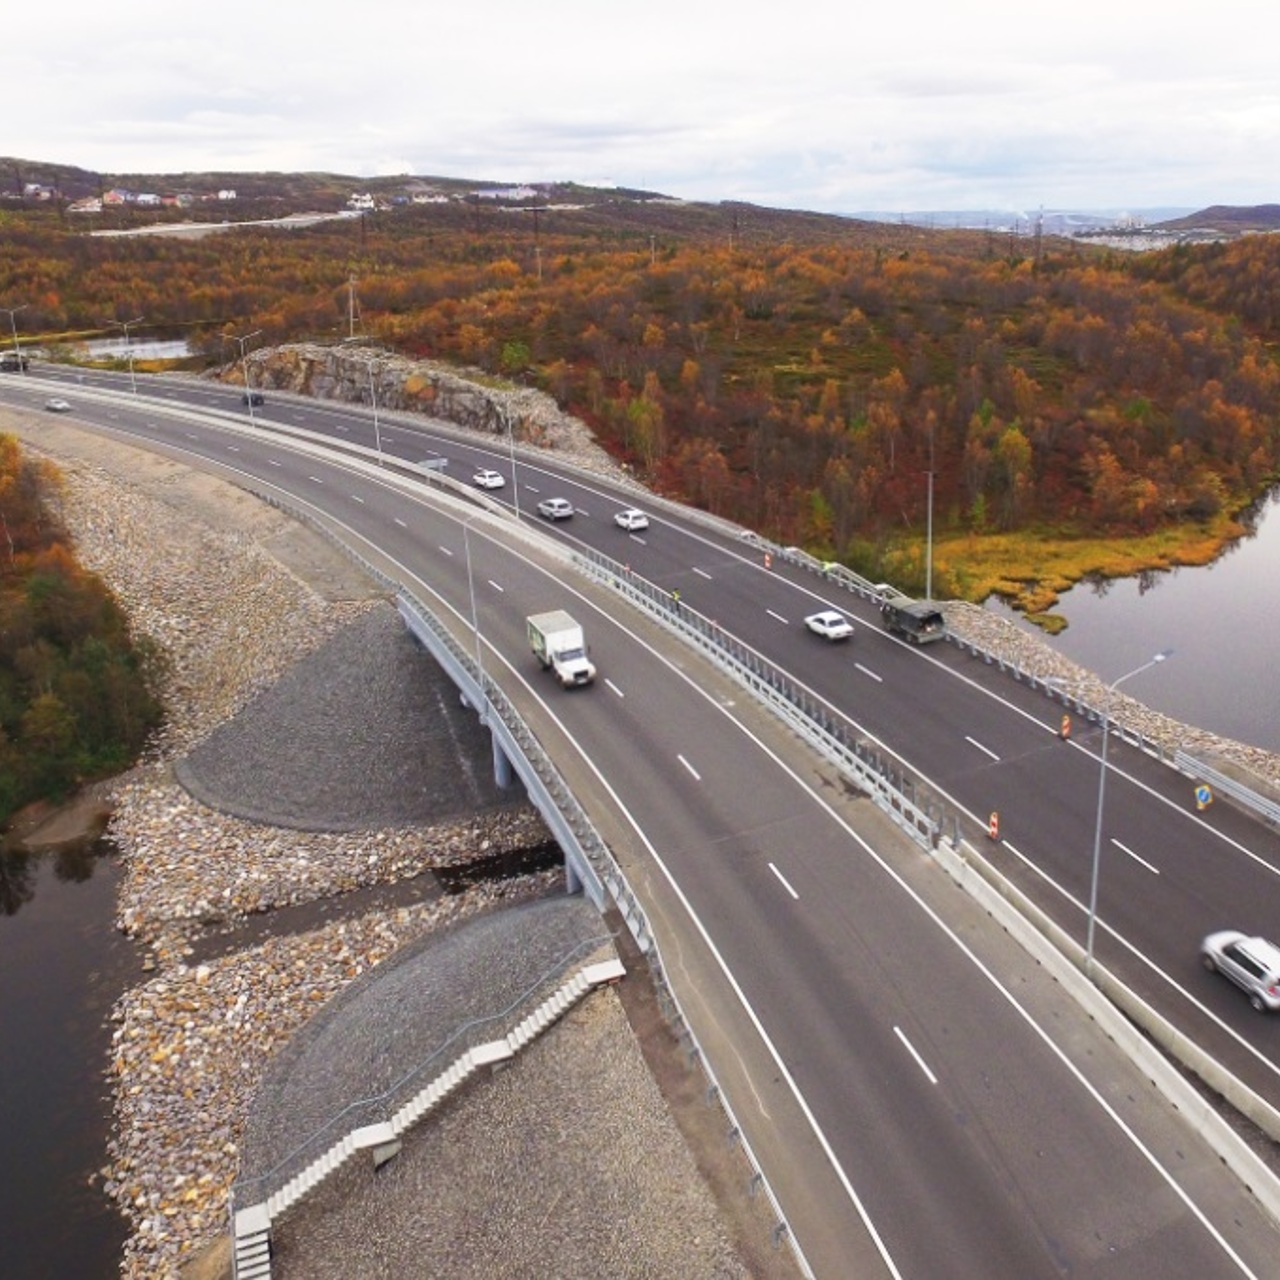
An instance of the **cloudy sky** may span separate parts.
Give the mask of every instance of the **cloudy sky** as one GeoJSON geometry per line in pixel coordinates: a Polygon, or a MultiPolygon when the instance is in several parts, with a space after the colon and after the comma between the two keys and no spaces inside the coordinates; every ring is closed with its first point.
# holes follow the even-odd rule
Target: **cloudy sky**
{"type": "Polygon", "coordinates": [[[687,199],[732,200],[831,212],[986,209],[1120,209],[1280,202],[1280,1],[1222,0],[1202,5],[1012,0],[884,0],[868,5],[817,0],[649,0],[365,0],[352,3],[224,0],[198,5],[175,0],[65,0],[27,21],[3,51],[7,127],[0,148],[9,155],[109,172],[319,170],[362,176],[408,173],[505,182],[563,180],[647,188],[687,199]]]}

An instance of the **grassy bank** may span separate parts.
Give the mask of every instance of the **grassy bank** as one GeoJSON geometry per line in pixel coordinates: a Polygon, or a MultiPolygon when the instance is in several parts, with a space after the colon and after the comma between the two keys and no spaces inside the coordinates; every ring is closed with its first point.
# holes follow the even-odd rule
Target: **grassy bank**
{"type": "MultiPolygon", "coordinates": [[[[1237,520],[1224,516],[1205,523],[1176,526],[1147,536],[1124,539],[1071,536],[1043,529],[1004,534],[940,536],[934,539],[933,594],[939,598],[958,598],[978,603],[995,593],[1051,634],[1066,628],[1068,619],[1053,611],[1061,593],[1085,579],[1129,577],[1146,571],[1209,564],[1220,555],[1226,545],[1247,531],[1237,520]]],[[[903,580],[923,579],[923,573],[904,562],[903,580]]],[[[921,559],[924,549],[903,554],[906,561],[921,559]]]]}

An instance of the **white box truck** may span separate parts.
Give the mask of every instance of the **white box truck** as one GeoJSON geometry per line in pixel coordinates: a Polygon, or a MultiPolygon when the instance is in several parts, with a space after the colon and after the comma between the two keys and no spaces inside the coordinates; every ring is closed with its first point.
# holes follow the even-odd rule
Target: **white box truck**
{"type": "Polygon", "coordinates": [[[527,617],[527,630],[530,646],[544,669],[553,669],[564,688],[590,684],[594,678],[596,671],[587,654],[582,627],[564,610],[555,610],[527,617]]]}

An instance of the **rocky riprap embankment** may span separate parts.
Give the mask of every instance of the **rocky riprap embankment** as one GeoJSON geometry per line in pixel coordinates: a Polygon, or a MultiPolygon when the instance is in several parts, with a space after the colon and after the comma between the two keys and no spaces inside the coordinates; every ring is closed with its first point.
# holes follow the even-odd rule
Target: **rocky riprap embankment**
{"type": "Polygon", "coordinates": [[[1036,678],[1060,680],[1062,689],[1097,710],[1106,709],[1110,717],[1131,732],[1141,734],[1169,754],[1180,748],[1220,769],[1234,774],[1266,795],[1280,788],[1280,755],[1182,724],[1115,689],[1110,691],[1104,680],[1060,655],[1043,639],[976,605],[949,601],[944,607],[949,629],[957,636],[1036,678]]]}

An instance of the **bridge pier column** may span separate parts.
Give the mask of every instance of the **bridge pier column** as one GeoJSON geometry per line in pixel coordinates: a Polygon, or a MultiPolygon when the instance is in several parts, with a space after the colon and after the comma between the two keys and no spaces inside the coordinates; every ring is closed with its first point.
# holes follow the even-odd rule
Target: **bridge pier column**
{"type": "Polygon", "coordinates": [[[491,733],[495,783],[502,789],[507,789],[511,787],[515,779],[515,775],[511,762],[503,750],[497,736],[491,733]]]}
{"type": "Polygon", "coordinates": [[[566,891],[571,895],[582,893],[584,887],[582,878],[579,874],[572,858],[565,856],[565,869],[566,891]]]}

